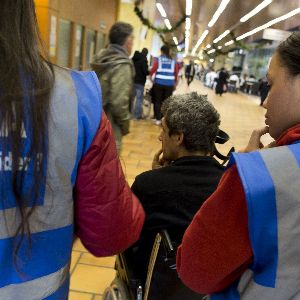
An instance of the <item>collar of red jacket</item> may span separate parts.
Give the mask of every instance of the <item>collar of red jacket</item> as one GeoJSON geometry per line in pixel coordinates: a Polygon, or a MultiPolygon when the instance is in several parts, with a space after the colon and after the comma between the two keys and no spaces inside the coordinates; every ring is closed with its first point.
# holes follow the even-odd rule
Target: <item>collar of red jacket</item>
{"type": "Polygon", "coordinates": [[[300,141],[300,124],[299,124],[290,128],[283,133],[281,135],[276,141],[276,145],[278,146],[287,145],[291,144],[297,141],[300,141]]]}

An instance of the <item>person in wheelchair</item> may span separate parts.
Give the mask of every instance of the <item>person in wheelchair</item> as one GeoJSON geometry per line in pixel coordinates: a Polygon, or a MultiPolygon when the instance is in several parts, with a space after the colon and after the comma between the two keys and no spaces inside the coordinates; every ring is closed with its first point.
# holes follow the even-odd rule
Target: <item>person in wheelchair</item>
{"type": "Polygon", "coordinates": [[[147,273],[147,268],[152,247],[156,233],[163,229],[167,229],[172,241],[175,245],[180,243],[185,230],[190,223],[194,215],[207,197],[211,195],[216,188],[224,170],[222,165],[213,157],[215,147],[214,144],[219,131],[220,117],[213,105],[208,101],[206,96],[199,95],[195,93],[172,96],[165,101],[162,107],[163,116],[159,138],[162,144],[161,149],[155,154],[151,170],[137,176],[132,186],[132,190],[139,199],[146,213],[146,220],[139,240],[132,247],[125,251],[126,260],[133,272],[135,278],[139,278],[144,286],[147,273]]]}

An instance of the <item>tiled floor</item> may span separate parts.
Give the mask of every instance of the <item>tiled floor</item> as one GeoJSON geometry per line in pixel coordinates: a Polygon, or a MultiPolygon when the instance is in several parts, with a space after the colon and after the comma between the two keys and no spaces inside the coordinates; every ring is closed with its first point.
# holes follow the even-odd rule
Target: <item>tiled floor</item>
{"type": "MultiPolygon", "coordinates": [[[[264,109],[258,105],[260,100],[256,97],[243,94],[225,94],[221,97],[214,94],[212,90],[206,88],[198,81],[194,81],[189,88],[183,82],[179,86],[176,93],[184,93],[194,91],[208,95],[210,101],[215,105],[221,116],[221,129],[225,130],[231,137],[230,141],[224,145],[218,145],[219,152],[226,154],[233,145],[237,150],[246,145],[252,131],[255,128],[264,126],[264,109]]],[[[78,239],[73,246],[71,270],[70,300],[100,300],[103,292],[115,276],[114,265],[114,257],[102,258],[96,258],[89,254],[78,239]]],[[[159,148],[160,144],[157,138],[160,131],[159,127],[153,124],[152,120],[142,120],[140,121],[132,121],[131,126],[131,133],[124,138],[121,159],[127,179],[130,185],[132,184],[136,175],[151,168],[152,157],[159,148]]],[[[270,138],[266,137],[264,141],[269,142],[270,138]]]]}

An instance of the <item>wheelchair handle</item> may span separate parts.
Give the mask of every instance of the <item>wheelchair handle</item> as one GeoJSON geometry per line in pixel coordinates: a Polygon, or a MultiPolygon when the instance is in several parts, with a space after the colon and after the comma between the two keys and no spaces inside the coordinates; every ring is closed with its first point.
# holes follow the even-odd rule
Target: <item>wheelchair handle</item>
{"type": "Polygon", "coordinates": [[[223,165],[229,160],[231,153],[235,151],[235,148],[233,147],[231,148],[226,156],[222,155],[217,149],[215,145],[214,144],[213,154],[218,158],[222,160],[223,160],[222,166],[223,165]]]}
{"type": "Polygon", "coordinates": [[[169,235],[167,231],[168,230],[162,230],[160,233],[160,234],[162,238],[162,240],[164,244],[165,245],[168,252],[172,252],[174,251],[174,247],[173,246],[169,235]]]}
{"type": "Polygon", "coordinates": [[[218,133],[216,137],[215,143],[222,144],[226,143],[230,138],[228,134],[227,133],[220,129],[219,129],[218,133]]]}

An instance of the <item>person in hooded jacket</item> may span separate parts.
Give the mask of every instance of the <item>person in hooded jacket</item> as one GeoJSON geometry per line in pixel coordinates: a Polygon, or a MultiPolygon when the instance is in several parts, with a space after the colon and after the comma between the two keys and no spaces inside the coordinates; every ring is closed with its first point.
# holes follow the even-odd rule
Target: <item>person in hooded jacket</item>
{"type": "Polygon", "coordinates": [[[136,98],[135,104],[133,110],[133,114],[135,119],[141,119],[142,117],[142,106],[144,93],[144,89],[146,81],[147,75],[149,75],[148,64],[147,58],[148,50],[147,48],[143,48],[141,52],[136,51],[132,59],[134,64],[135,70],[135,74],[134,83],[136,98]]]}
{"type": "Polygon", "coordinates": [[[122,137],[123,136],[129,133],[130,108],[130,102],[133,95],[133,79],[135,74],[133,62],[129,57],[132,51],[133,43],[133,28],[130,24],[122,22],[116,22],[111,28],[109,32],[109,44],[107,48],[101,50],[95,57],[91,65],[92,68],[96,73],[99,79],[101,85],[103,97],[103,108],[111,123],[115,138],[118,154],[121,151],[122,137]]]}

